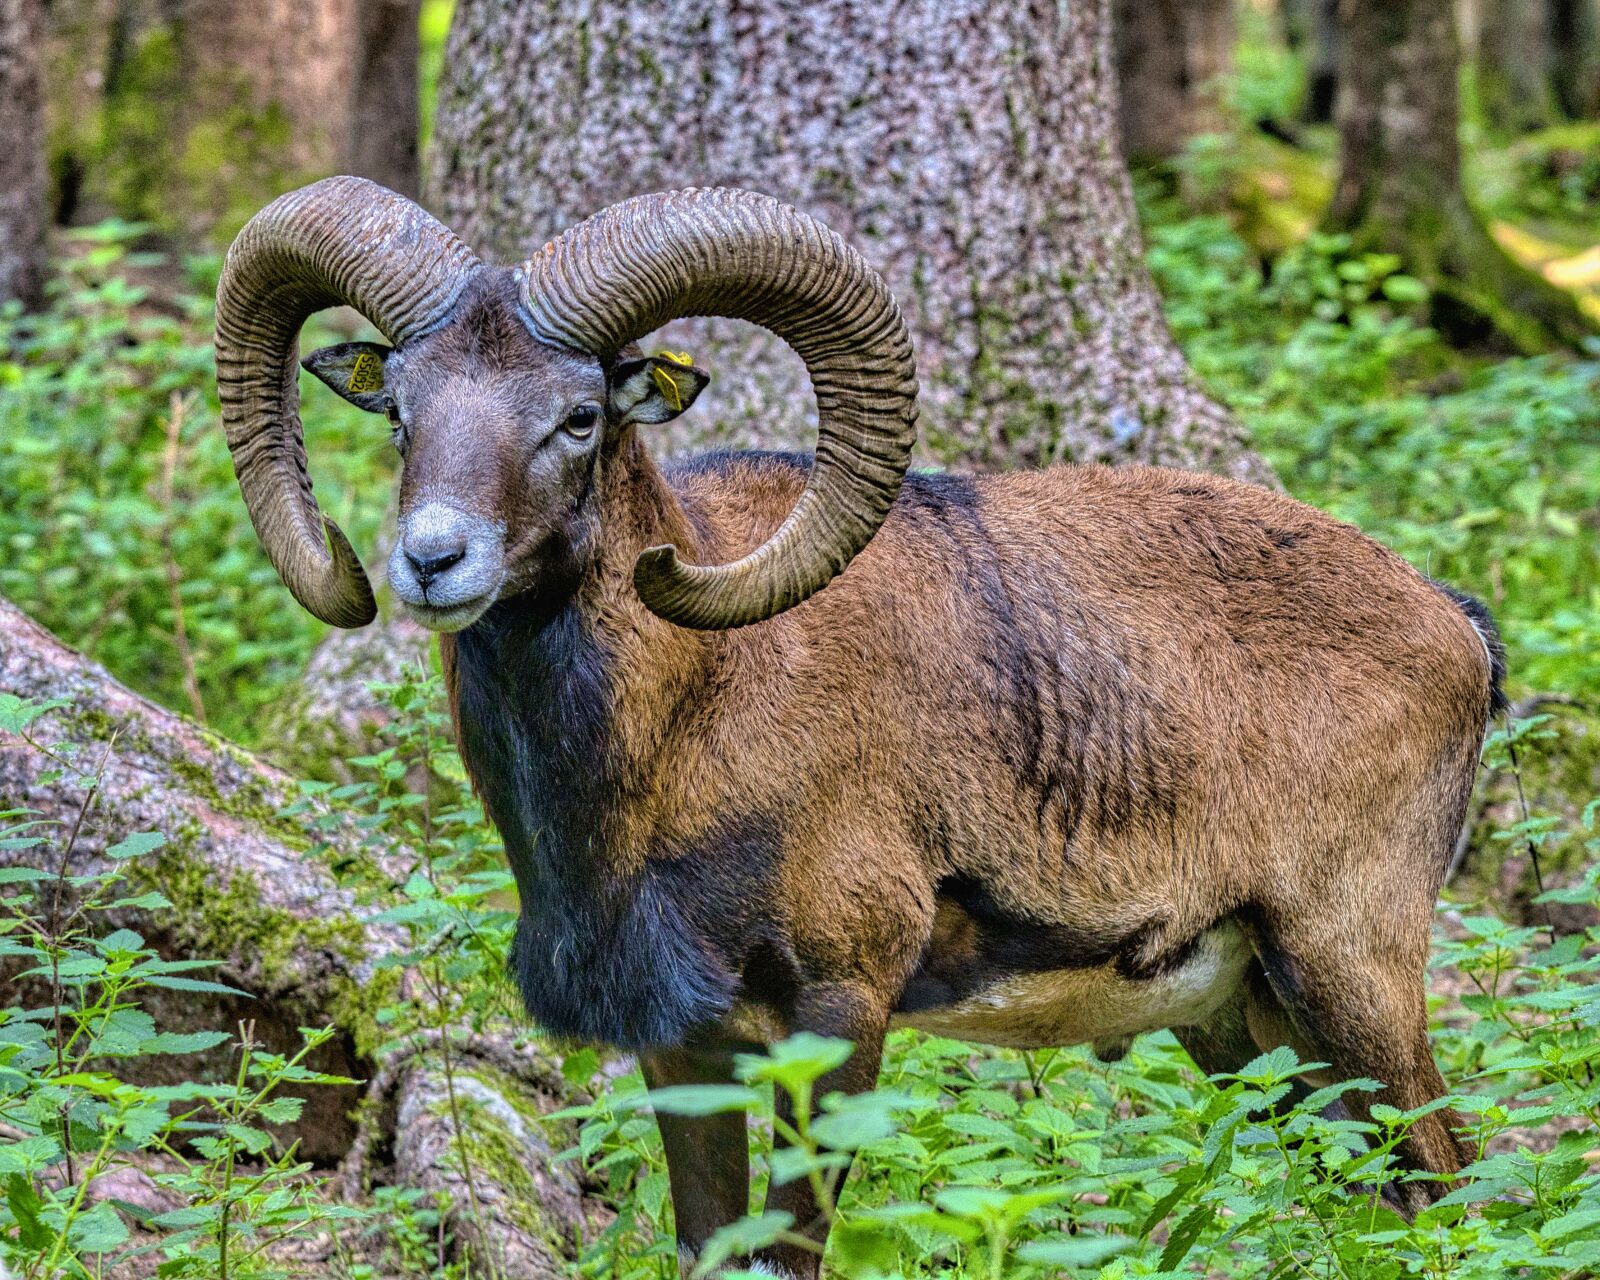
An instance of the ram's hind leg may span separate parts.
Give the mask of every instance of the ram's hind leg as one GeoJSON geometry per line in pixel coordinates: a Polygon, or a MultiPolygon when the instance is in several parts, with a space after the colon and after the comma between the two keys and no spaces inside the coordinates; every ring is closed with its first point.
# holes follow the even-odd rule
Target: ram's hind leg
{"type": "MultiPolygon", "coordinates": [[[[1208,1076],[1236,1074],[1265,1052],[1284,1043],[1302,1049],[1281,1013],[1259,963],[1254,961],[1236,993],[1202,1023],[1172,1027],[1172,1031],[1201,1072],[1208,1076]]],[[[1309,1094],[1312,1087],[1298,1079],[1274,1109],[1280,1114],[1288,1111],[1309,1094]]],[[[1322,1112],[1330,1119],[1348,1119],[1343,1107],[1337,1103],[1322,1112]]]]}
{"type": "MultiPolygon", "coordinates": [[[[1325,1075],[1333,1081],[1368,1076],[1385,1086],[1379,1094],[1351,1093],[1344,1096],[1349,1111],[1368,1120],[1372,1103],[1383,1102],[1404,1111],[1423,1106],[1447,1093],[1429,1044],[1424,987],[1429,910],[1393,903],[1387,919],[1363,921],[1357,911],[1341,922],[1338,911],[1265,922],[1258,946],[1267,979],[1288,1026],[1268,1006],[1250,1005],[1252,1031],[1257,1040],[1290,1042],[1303,1057],[1330,1063],[1325,1075]]],[[[1451,1108],[1440,1108],[1416,1120],[1396,1152],[1403,1167],[1437,1175],[1437,1180],[1393,1184],[1391,1193],[1405,1212],[1414,1213],[1442,1195],[1467,1158],[1453,1130],[1460,1120],[1451,1108]]]]}

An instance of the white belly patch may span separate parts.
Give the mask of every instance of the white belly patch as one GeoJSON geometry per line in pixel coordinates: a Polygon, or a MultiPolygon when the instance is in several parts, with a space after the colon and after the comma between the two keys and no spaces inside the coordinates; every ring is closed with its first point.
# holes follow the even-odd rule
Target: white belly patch
{"type": "Polygon", "coordinates": [[[1135,980],[1118,973],[1114,963],[1092,968],[1049,970],[1006,978],[954,1004],[895,1015],[892,1025],[913,1027],[929,1033],[1006,1047],[1033,1049],[1121,1039],[1162,1028],[1205,1022],[1240,987],[1251,958],[1251,949],[1241,930],[1231,920],[1202,933],[1190,954],[1179,965],[1149,980],[1135,980]]]}

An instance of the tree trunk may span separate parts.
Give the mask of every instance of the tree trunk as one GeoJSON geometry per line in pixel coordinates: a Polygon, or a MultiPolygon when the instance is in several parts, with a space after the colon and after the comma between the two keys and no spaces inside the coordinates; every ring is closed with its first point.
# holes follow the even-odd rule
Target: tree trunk
{"type": "Polygon", "coordinates": [[[1546,0],[1551,48],[1551,90],[1558,108],[1569,120],[1589,120],[1600,118],[1600,0],[1546,0]]]}
{"type": "MultiPolygon", "coordinates": [[[[603,1210],[583,1199],[568,1166],[554,1166],[547,1137],[526,1119],[570,1102],[559,1072],[544,1051],[517,1041],[509,1030],[387,1047],[375,1014],[399,993],[401,970],[377,967],[380,959],[412,944],[395,926],[376,925],[326,868],[335,860],[373,859],[390,879],[408,876],[416,861],[401,848],[376,853],[354,825],[329,831],[307,819],[278,816],[299,794],[291,777],[135,694],[0,599],[0,694],[66,703],[29,726],[36,741],[73,750],[79,768],[100,766],[96,792],[14,738],[0,734],[0,809],[25,807],[77,834],[64,851],[56,841],[47,852],[77,876],[107,869],[106,849],[135,832],[161,831],[169,843],[129,872],[136,890],[157,889],[175,905],[166,909],[125,908],[107,923],[133,929],[169,958],[221,959],[217,978],[248,993],[243,997],[147,991],[139,999],[162,1031],[230,1030],[248,1018],[267,1051],[294,1052],[300,1026],[339,1028],[307,1065],[371,1084],[312,1089],[300,1120],[278,1130],[314,1163],[343,1165],[338,1183],[350,1198],[360,1194],[370,1177],[451,1193],[456,1257],[510,1280],[546,1280],[564,1274],[587,1227],[603,1210]],[[392,1168],[377,1170],[371,1157],[376,1150],[394,1154],[392,1168]],[[306,856],[308,846],[330,844],[328,860],[306,856]]],[[[236,1070],[232,1045],[205,1054],[132,1059],[118,1064],[119,1074],[158,1084],[220,1078],[236,1070]]],[[[0,865],[33,862],[40,850],[0,849],[0,865]]],[[[10,1004],[15,985],[0,974],[10,1004]]]]}
{"type": "Polygon", "coordinates": [[[44,87],[41,71],[43,35],[42,0],[0,0],[0,303],[14,298],[30,309],[42,304],[47,265],[47,196],[44,125],[44,87]]]}
{"type": "Polygon", "coordinates": [[[1224,128],[1223,79],[1232,73],[1236,27],[1233,0],[1115,0],[1113,17],[1123,153],[1130,159],[1167,159],[1179,154],[1191,138],[1224,128]]]}
{"type": "Polygon", "coordinates": [[[420,0],[358,0],[360,28],[355,53],[355,66],[347,83],[353,99],[342,168],[345,172],[367,177],[414,199],[420,194],[418,143],[419,120],[418,81],[420,0]]]}
{"type": "Polygon", "coordinates": [[[1516,263],[1496,245],[1467,202],[1462,185],[1458,139],[1457,41],[1453,5],[1432,0],[1344,0],[1338,119],[1340,135],[1339,176],[1326,221],[1331,230],[1350,232],[1357,251],[1374,250],[1399,254],[1407,269],[1432,289],[1434,321],[1449,337],[1464,341],[1498,340],[1528,353],[1577,344],[1592,331],[1572,297],[1516,263]]]}
{"type": "Polygon", "coordinates": [[[1339,40],[1338,0],[1280,0],[1286,42],[1291,49],[1301,54],[1306,66],[1306,93],[1302,111],[1303,118],[1307,123],[1324,124],[1333,121],[1338,78],[1339,40]]]}
{"type": "Polygon", "coordinates": [[[1477,94],[1487,125],[1504,135],[1526,132],[1551,124],[1555,113],[1552,85],[1554,52],[1548,0],[1476,0],[1476,37],[1473,61],[1477,94]]]}
{"type": "Polygon", "coordinates": [[[413,194],[418,187],[417,0],[58,0],[52,9],[52,157],[60,190],[57,207],[82,218],[114,213],[151,222],[164,232],[225,241],[260,206],[287,188],[337,171],[355,172],[413,194]]]}
{"type": "MultiPolygon", "coordinates": [[[[1109,0],[993,6],[981,0],[889,4],[882,0],[755,0],[732,7],[709,0],[551,0],[522,4],[460,0],[451,33],[429,163],[440,214],[479,249],[503,260],[519,260],[561,229],[628,195],[701,183],[747,186],[791,200],[849,238],[887,276],[917,339],[924,447],[931,456],[985,465],[1074,459],[1142,460],[1267,479],[1236,421],[1199,389],[1168,332],[1143,260],[1129,183],[1117,146],[1109,0]]],[[[797,361],[771,337],[729,321],[672,326],[667,338],[710,365],[713,385],[680,429],[721,420],[720,443],[792,445],[811,439],[811,396],[797,361]]],[[[663,431],[669,448],[689,441],[663,431]]]]}

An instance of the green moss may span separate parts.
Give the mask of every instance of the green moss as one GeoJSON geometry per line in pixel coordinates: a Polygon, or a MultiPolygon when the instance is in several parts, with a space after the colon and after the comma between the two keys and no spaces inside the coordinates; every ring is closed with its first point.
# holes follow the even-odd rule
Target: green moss
{"type": "MultiPolygon", "coordinates": [[[[457,1100],[463,1127],[457,1137],[450,1162],[458,1173],[462,1157],[473,1170],[488,1171],[507,1194],[496,1206],[524,1235],[546,1242],[558,1256],[570,1253],[571,1243],[542,1212],[538,1185],[528,1168],[527,1153],[514,1139],[507,1125],[477,1097],[459,1086],[468,1078],[499,1097],[518,1114],[530,1132],[543,1136],[543,1116],[523,1098],[524,1086],[491,1067],[476,1064],[469,1069],[456,1072],[457,1100]]],[[[450,1119],[449,1101],[442,1099],[431,1109],[442,1120],[450,1119]]]]}
{"type": "Polygon", "coordinates": [[[317,1001],[316,1020],[331,1021],[352,1035],[359,1054],[370,1057],[384,1038],[376,1020],[379,1010],[399,997],[399,974],[383,971],[359,981],[353,973],[366,962],[365,931],[357,920],[339,915],[304,917],[264,903],[256,878],[244,871],[234,871],[223,884],[214,865],[196,854],[196,844],[205,834],[197,822],[167,834],[168,844],[157,857],[132,866],[129,878],[140,888],[155,888],[171,900],[194,954],[211,957],[244,956],[257,965],[262,976],[261,989],[270,993],[290,990],[297,984],[286,976],[293,969],[296,958],[309,952],[332,951],[347,963],[350,973],[331,976],[329,993],[317,1001]]]}

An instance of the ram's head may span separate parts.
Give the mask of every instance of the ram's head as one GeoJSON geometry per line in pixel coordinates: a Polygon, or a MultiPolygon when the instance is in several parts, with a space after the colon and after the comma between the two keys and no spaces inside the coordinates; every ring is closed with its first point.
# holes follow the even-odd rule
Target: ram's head
{"type": "Polygon", "coordinates": [[[898,490],[915,430],[915,371],[905,324],[881,279],[839,238],[805,215],[763,196],[728,190],[688,190],[627,200],[575,227],[514,269],[484,265],[448,229],[405,198],[361,179],[331,178],[284,196],[253,218],[231,247],[218,292],[216,358],[224,420],[239,482],[259,536],[281,577],[305,609],[336,626],[361,626],[375,615],[371,586],[350,544],[313,498],[298,412],[296,339],[308,314],[343,302],[362,312],[393,344],[351,343],[314,352],[305,366],[355,405],[387,417],[403,459],[398,535],[389,568],[393,590],[422,624],[444,631],[467,627],[498,599],[525,592],[566,591],[594,561],[608,530],[593,498],[596,480],[640,425],[664,422],[686,409],[707,383],[706,374],[670,354],[641,355],[635,341],[677,316],[719,314],[761,323],[789,341],[809,367],[819,406],[818,461],[790,517],[764,545],[728,565],[682,564],[672,545],[645,549],[633,569],[639,597],[656,614],[687,627],[720,628],[758,621],[797,603],[829,581],[871,538],[898,490]]]}

